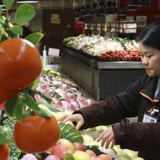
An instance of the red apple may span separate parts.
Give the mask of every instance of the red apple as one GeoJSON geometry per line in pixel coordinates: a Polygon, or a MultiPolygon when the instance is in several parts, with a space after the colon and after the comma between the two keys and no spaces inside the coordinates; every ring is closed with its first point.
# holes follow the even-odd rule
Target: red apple
{"type": "Polygon", "coordinates": [[[69,140],[65,139],[59,139],[57,143],[58,144],[62,146],[66,149],[67,153],[73,154],[74,152],[74,146],[73,145],[69,140]]]}
{"type": "Polygon", "coordinates": [[[45,160],[60,160],[60,158],[58,156],[54,155],[50,155],[48,156],[47,156],[45,160]]]}
{"type": "Polygon", "coordinates": [[[112,160],[112,159],[109,155],[105,154],[102,154],[97,157],[99,157],[103,160],[112,160]]]}
{"type": "Polygon", "coordinates": [[[73,144],[74,148],[74,150],[77,150],[86,151],[86,149],[82,143],[78,142],[74,142],[73,144]]]}
{"type": "Polygon", "coordinates": [[[53,147],[53,154],[57,156],[62,159],[65,159],[65,156],[67,152],[64,146],[58,145],[57,145],[53,147]]]}
{"type": "Polygon", "coordinates": [[[93,151],[88,149],[87,151],[86,149],[86,154],[87,152],[90,156],[91,157],[97,157],[96,153],[93,151]]]}
{"type": "Polygon", "coordinates": [[[103,160],[99,157],[91,157],[91,160],[103,160]]]}

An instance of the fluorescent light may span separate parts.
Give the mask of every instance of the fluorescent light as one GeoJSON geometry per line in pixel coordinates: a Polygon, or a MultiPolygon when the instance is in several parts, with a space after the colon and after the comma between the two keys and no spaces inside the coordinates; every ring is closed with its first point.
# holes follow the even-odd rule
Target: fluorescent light
{"type": "Polygon", "coordinates": [[[39,1],[37,0],[17,0],[17,3],[37,3],[39,1]]]}

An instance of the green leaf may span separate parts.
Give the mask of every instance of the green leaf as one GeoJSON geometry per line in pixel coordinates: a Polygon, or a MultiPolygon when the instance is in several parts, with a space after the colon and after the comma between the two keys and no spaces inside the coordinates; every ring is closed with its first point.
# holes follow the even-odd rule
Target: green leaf
{"type": "Polygon", "coordinates": [[[4,134],[8,131],[10,130],[6,127],[2,126],[0,126],[0,134],[4,134]]]}
{"type": "Polygon", "coordinates": [[[8,39],[8,37],[4,34],[1,35],[0,43],[8,39]]]}
{"type": "Polygon", "coordinates": [[[43,38],[43,34],[39,32],[35,32],[35,33],[30,34],[24,38],[26,39],[33,43],[35,45],[37,45],[42,38],[43,38]]]}
{"type": "Polygon", "coordinates": [[[22,114],[23,116],[22,112],[23,114],[23,110],[25,103],[25,102],[23,98],[21,98],[18,102],[16,106],[14,111],[15,113],[14,114],[18,121],[21,121],[22,119],[22,114]]]}
{"type": "Polygon", "coordinates": [[[11,32],[17,35],[22,35],[23,33],[22,27],[21,27],[17,25],[18,26],[14,26],[8,29],[11,31],[11,32]]]}
{"type": "Polygon", "coordinates": [[[15,96],[13,97],[5,103],[5,110],[8,116],[12,117],[16,116],[14,114],[15,112],[14,111],[16,107],[18,100],[19,102],[18,96],[15,96]]]}
{"type": "Polygon", "coordinates": [[[18,160],[21,152],[20,151],[17,147],[14,142],[13,134],[14,124],[15,126],[15,121],[13,119],[7,118],[9,117],[5,114],[4,113],[2,117],[3,123],[3,125],[9,129],[9,131],[7,131],[5,135],[6,135],[7,139],[9,140],[10,156],[9,160],[18,160]]]}
{"type": "Polygon", "coordinates": [[[7,26],[8,28],[6,17],[2,16],[0,18],[0,29],[6,29],[7,26]]]}
{"type": "Polygon", "coordinates": [[[35,15],[36,13],[33,6],[29,4],[24,4],[20,5],[16,11],[15,15],[14,19],[15,17],[15,22],[19,25],[24,25],[28,23],[35,15]]]}
{"type": "Polygon", "coordinates": [[[47,101],[43,101],[39,103],[46,106],[50,109],[48,110],[51,110],[53,112],[62,112],[62,110],[55,108],[54,107],[53,103],[48,103],[47,101]]]}
{"type": "Polygon", "coordinates": [[[39,111],[40,109],[37,104],[35,100],[28,94],[26,92],[25,96],[26,98],[26,102],[29,108],[34,110],[35,111],[39,111]]]}
{"type": "Polygon", "coordinates": [[[40,82],[40,78],[38,78],[32,83],[31,87],[32,89],[37,86],[40,82]]]}
{"type": "Polygon", "coordinates": [[[0,134],[0,145],[4,144],[8,144],[9,142],[5,135],[1,133],[0,134]]]}
{"type": "Polygon", "coordinates": [[[75,160],[73,156],[74,155],[72,155],[68,153],[64,156],[66,156],[65,160],[75,160]]]}
{"type": "Polygon", "coordinates": [[[31,94],[37,94],[43,98],[45,99],[43,100],[45,100],[49,103],[53,102],[52,101],[52,99],[44,94],[36,90],[31,90],[31,94]]]}
{"type": "Polygon", "coordinates": [[[3,4],[4,4],[7,10],[9,10],[12,6],[14,2],[14,0],[3,0],[3,4]]]}
{"type": "Polygon", "coordinates": [[[0,5],[0,17],[2,14],[2,5],[0,5]]]}
{"type": "Polygon", "coordinates": [[[35,112],[35,114],[40,116],[47,117],[52,117],[53,115],[51,112],[51,110],[50,112],[48,108],[48,110],[44,108],[40,108],[40,110],[35,112]]]}
{"type": "Polygon", "coordinates": [[[84,142],[82,135],[81,137],[81,132],[77,130],[76,129],[75,127],[69,124],[61,123],[59,123],[60,130],[61,130],[60,134],[60,138],[64,138],[67,139],[72,142],[79,142],[83,144],[84,142]]]}

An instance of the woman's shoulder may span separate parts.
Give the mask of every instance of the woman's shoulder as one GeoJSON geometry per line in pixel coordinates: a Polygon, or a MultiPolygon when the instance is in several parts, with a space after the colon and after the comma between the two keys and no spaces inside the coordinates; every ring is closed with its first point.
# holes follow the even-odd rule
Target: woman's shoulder
{"type": "Polygon", "coordinates": [[[154,81],[158,79],[158,77],[151,77],[146,74],[144,76],[140,77],[139,82],[140,80],[142,84],[143,83],[147,84],[151,82],[152,81],[154,81]]]}

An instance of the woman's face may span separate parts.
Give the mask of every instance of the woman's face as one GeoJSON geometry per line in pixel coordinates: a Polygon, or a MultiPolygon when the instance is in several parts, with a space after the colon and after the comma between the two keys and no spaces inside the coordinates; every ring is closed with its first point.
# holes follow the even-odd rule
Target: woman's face
{"type": "Polygon", "coordinates": [[[139,49],[141,53],[141,55],[142,63],[145,69],[147,74],[151,77],[158,76],[160,77],[160,51],[156,49],[149,47],[146,46],[141,43],[139,45],[139,49]]]}

